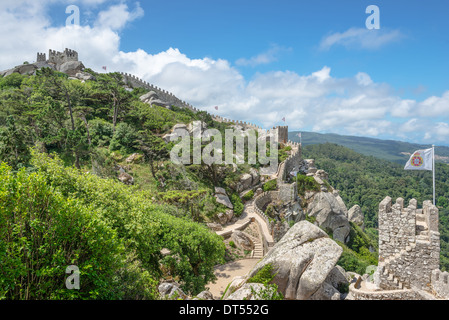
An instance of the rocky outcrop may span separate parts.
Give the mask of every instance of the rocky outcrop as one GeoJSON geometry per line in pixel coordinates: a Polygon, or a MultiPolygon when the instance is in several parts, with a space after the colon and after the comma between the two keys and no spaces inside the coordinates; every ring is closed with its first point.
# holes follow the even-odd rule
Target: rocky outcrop
{"type": "Polygon", "coordinates": [[[68,62],[64,62],[62,65],[58,66],[58,71],[68,74],[69,76],[76,77],[76,75],[85,69],[85,68],[82,62],[78,61],[66,61],[68,62]]]}
{"type": "Polygon", "coordinates": [[[238,230],[234,230],[231,236],[231,240],[236,244],[236,246],[244,250],[253,250],[254,248],[254,244],[250,237],[244,232],[238,230]]]}
{"type": "Polygon", "coordinates": [[[213,297],[212,293],[206,290],[201,292],[193,299],[191,300],[214,300],[213,297]]]}
{"type": "Polygon", "coordinates": [[[226,192],[223,188],[219,187],[215,187],[215,197],[217,202],[231,209],[233,209],[233,205],[230,200],[226,192]]]}
{"type": "Polygon", "coordinates": [[[119,180],[123,183],[127,185],[133,185],[134,183],[134,178],[132,176],[125,172],[121,172],[118,177],[119,180]]]}
{"type": "Polygon", "coordinates": [[[319,290],[312,295],[310,299],[313,300],[341,300],[346,297],[346,293],[342,293],[339,291],[344,289],[342,288],[348,288],[349,284],[348,278],[344,269],[339,266],[335,266],[329,273],[326,279],[323,283],[319,290]]]}
{"type": "Polygon", "coordinates": [[[173,281],[169,282],[164,282],[159,285],[158,289],[159,293],[163,298],[168,299],[175,299],[175,300],[179,299],[183,299],[183,300],[188,298],[186,294],[181,289],[179,284],[173,281]]]}
{"type": "Polygon", "coordinates": [[[364,227],[364,216],[361,209],[359,205],[355,205],[350,209],[349,210],[347,216],[349,221],[357,225],[363,229],[364,227]]]}
{"type": "Polygon", "coordinates": [[[347,242],[350,229],[349,221],[345,213],[345,207],[343,207],[334,194],[326,192],[319,192],[313,197],[313,201],[309,205],[307,210],[309,217],[315,217],[316,221],[321,228],[328,229],[332,232],[334,239],[344,243],[347,242]]]}
{"type": "MultiPolygon", "coordinates": [[[[165,134],[162,138],[166,143],[170,142],[173,136],[173,140],[179,137],[184,136],[186,133],[190,135],[194,135],[195,138],[199,138],[204,139],[205,142],[202,142],[203,144],[208,143],[209,136],[207,130],[206,132],[207,126],[206,122],[201,122],[201,125],[200,129],[195,132],[193,122],[192,122],[188,124],[181,123],[175,124],[169,133],[165,134]]],[[[140,98],[142,99],[145,95],[140,98]]]]}
{"type": "Polygon", "coordinates": [[[336,264],[342,252],[342,248],[331,239],[323,230],[307,221],[300,221],[294,225],[285,235],[249,273],[247,277],[252,277],[266,265],[271,264],[275,275],[272,282],[277,284],[279,292],[287,299],[307,300],[319,290],[336,264]]]}
{"type": "Polygon", "coordinates": [[[167,102],[159,98],[159,97],[155,91],[149,91],[149,92],[139,97],[140,100],[145,103],[152,105],[156,105],[168,108],[170,107],[170,103],[167,102]]]}
{"type": "Polygon", "coordinates": [[[263,290],[267,290],[266,286],[262,284],[258,283],[245,283],[245,284],[227,297],[226,300],[261,300],[261,299],[258,295],[259,292],[263,290]]]}

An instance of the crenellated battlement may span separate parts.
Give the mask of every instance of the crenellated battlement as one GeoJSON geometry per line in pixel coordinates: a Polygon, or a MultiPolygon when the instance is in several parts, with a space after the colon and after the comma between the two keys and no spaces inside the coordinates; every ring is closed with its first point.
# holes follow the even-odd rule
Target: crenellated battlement
{"type": "Polygon", "coordinates": [[[35,61],[40,62],[46,62],[46,54],[44,53],[39,53],[38,51],[37,56],[37,60],[35,61]]]}
{"type": "Polygon", "coordinates": [[[71,61],[78,61],[78,53],[75,51],[67,48],[62,52],[57,51],[50,49],[49,52],[49,56],[48,63],[52,63],[58,65],[60,65],[66,62],[71,61]]]}
{"type": "Polygon", "coordinates": [[[435,292],[439,297],[448,299],[449,297],[449,273],[445,271],[445,273],[438,269],[436,269],[432,271],[431,279],[432,281],[432,287],[435,292]]]}

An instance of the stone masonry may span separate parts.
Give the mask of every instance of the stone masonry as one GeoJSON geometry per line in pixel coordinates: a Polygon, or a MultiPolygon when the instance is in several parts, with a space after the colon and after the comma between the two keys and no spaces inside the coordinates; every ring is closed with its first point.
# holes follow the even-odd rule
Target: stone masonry
{"type": "Polygon", "coordinates": [[[376,277],[376,285],[382,290],[408,289],[421,290],[435,294],[432,284],[432,275],[441,283],[439,270],[440,236],[438,229],[438,209],[429,201],[424,201],[422,209],[418,209],[416,199],[411,199],[407,207],[404,207],[404,199],[398,198],[392,206],[391,198],[387,197],[379,204],[379,263],[376,277]]]}

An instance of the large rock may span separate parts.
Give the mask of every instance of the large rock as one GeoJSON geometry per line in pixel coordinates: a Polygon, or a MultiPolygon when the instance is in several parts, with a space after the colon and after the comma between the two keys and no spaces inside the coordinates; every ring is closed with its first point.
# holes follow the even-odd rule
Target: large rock
{"type": "Polygon", "coordinates": [[[133,185],[134,183],[134,178],[132,176],[125,172],[121,172],[119,175],[118,179],[123,183],[127,185],[133,185]]]}
{"type": "Polygon", "coordinates": [[[328,275],[335,266],[342,252],[342,248],[330,238],[323,230],[307,221],[300,221],[294,225],[285,235],[249,273],[247,277],[252,277],[267,264],[271,264],[275,275],[272,281],[278,285],[278,291],[287,299],[307,300],[316,292],[320,289],[328,275]]]}
{"type": "Polygon", "coordinates": [[[11,69],[1,72],[1,75],[5,76],[5,77],[10,75],[14,73],[18,73],[22,75],[31,75],[35,74],[35,73],[38,68],[35,64],[22,64],[24,65],[17,66],[11,69]]]}
{"type": "Polygon", "coordinates": [[[261,300],[261,299],[258,295],[259,292],[267,289],[264,284],[256,283],[245,283],[243,286],[238,289],[233,293],[226,298],[226,300],[261,300]]]}
{"type": "Polygon", "coordinates": [[[244,232],[242,231],[236,230],[232,232],[231,239],[233,240],[237,247],[238,247],[245,250],[253,250],[254,248],[254,244],[250,237],[244,232]]]}
{"type": "Polygon", "coordinates": [[[85,68],[82,62],[78,61],[68,61],[59,66],[59,70],[58,71],[68,74],[70,76],[75,77],[77,73],[80,73],[85,68]]]}
{"type": "Polygon", "coordinates": [[[344,243],[346,242],[350,231],[350,227],[349,222],[345,214],[345,209],[332,193],[325,192],[321,192],[314,195],[312,203],[308,207],[308,215],[311,217],[315,217],[318,225],[324,229],[329,228],[332,232],[334,239],[344,243]]]}
{"type": "Polygon", "coordinates": [[[221,204],[222,204],[227,207],[231,209],[233,209],[233,205],[229,198],[226,194],[215,194],[216,201],[221,204]]]}
{"type": "Polygon", "coordinates": [[[223,296],[223,300],[226,300],[229,296],[240,288],[245,284],[246,278],[247,277],[241,276],[236,276],[238,277],[234,277],[230,284],[228,286],[223,296]]]}
{"type": "Polygon", "coordinates": [[[205,290],[198,294],[193,300],[214,300],[212,293],[209,291],[205,290]]]}
{"type": "Polygon", "coordinates": [[[215,197],[217,202],[222,204],[231,209],[233,209],[233,206],[224,188],[218,187],[216,187],[214,188],[215,192],[215,197]]]}
{"type": "Polygon", "coordinates": [[[258,170],[254,168],[251,168],[250,171],[250,173],[252,177],[252,183],[251,181],[252,186],[253,186],[257,185],[260,181],[260,175],[258,170]]]}
{"type": "Polygon", "coordinates": [[[334,287],[325,281],[320,287],[310,298],[310,300],[341,300],[341,293],[334,287]]]}
{"type": "Polygon", "coordinates": [[[168,299],[187,299],[187,295],[183,292],[178,283],[174,282],[165,282],[161,284],[160,284],[158,288],[158,290],[161,296],[168,299]]]}
{"type": "Polygon", "coordinates": [[[96,80],[96,79],[92,74],[85,72],[78,72],[80,73],[76,73],[75,77],[81,80],[87,81],[90,80],[96,80]]]}
{"type": "Polygon", "coordinates": [[[333,191],[333,195],[334,195],[341,208],[347,217],[348,210],[346,206],[346,205],[343,200],[339,194],[339,190],[334,189],[333,191]]]}
{"type": "Polygon", "coordinates": [[[253,179],[252,175],[247,173],[247,174],[242,175],[241,179],[240,177],[239,191],[244,190],[245,190],[249,189],[252,185],[252,179],[253,179]]]}
{"type": "Polygon", "coordinates": [[[348,220],[359,226],[363,229],[364,227],[364,216],[361,209],[359,205],[354,205],[348,212],[348,220]]]}

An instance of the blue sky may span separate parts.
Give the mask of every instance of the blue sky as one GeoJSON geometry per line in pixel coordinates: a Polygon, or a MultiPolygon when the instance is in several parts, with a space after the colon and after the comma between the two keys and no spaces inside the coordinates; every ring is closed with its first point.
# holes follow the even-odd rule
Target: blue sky
{"type": "Polygon", "coordinates": [[[274,125],[287,124],[291,130],[327,132],[447,145],[449,141],[449,65],[447,58],[449,51],[449,2],[440,0],[418,1],[317,0],[313,1],[207,1],[203,0],[179,1],[110,1],[100,0],[56,1],[4,0],[0,6],[0,17],[6,27],[0,33],[0,40],[9,44],[0,48],[0,70],[34,59],[36,51],[48,52],[50,48],[60,50],[66,47],[76,49],[85,65],[101,72],[101,65],[108,65],[108,71],[122,71],[132,73],[174,93],[180,98],[202,109],[230,118],[253,122],[267,128],[274,125]],[[369,15],[365,11],[369,5],[378,5],[380,12],[380,30],[367,30],[365,22],[369,15]],[[66,8],[70,4],[80,8],[80,26],[66,26],[66,8]]]}

